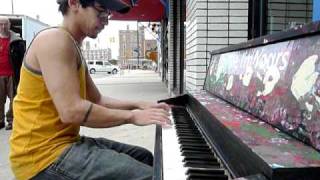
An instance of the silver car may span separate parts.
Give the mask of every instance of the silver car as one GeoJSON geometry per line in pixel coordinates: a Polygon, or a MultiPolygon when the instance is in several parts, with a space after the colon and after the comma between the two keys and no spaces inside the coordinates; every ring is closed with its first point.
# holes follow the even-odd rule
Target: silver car
{"type": "Polygon", "coordinates": [[[110,62],[101,60],[89,60],[88,63],[88,69],[90,73],[91,74],[95,74],[97,72],[105,72],[113,74],[117,74],[120,70],[119,66],[111,64],[110,62]]]}

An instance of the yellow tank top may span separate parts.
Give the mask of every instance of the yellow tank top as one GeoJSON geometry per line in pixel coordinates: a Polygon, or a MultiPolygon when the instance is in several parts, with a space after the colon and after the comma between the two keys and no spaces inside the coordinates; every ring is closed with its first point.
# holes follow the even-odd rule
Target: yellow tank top
{"type": "MultiPolygon", "coordinates": [[[[14,117],[14,121],[12,133],[10,139],[10,157],[11,167],[16,178],[20,180],[30,179],[55,161],[64,150],[79,139],[79,134],[80,126],[63,124],[60,119],[52,99],[50,96],[41,73],[36,73],[24,63],[21,69],[20,83],[13,103],[14,117]]],[[[83,59],[79,48],[75,43],[81,60],[81,64],[78,71],[79,72],[80,86],[80,94],[82,98],[86,99],[86,74],[85,63],[83,59]]],[[[70,38],[75,42],[71,35],[69,34],[70,38]]]]}

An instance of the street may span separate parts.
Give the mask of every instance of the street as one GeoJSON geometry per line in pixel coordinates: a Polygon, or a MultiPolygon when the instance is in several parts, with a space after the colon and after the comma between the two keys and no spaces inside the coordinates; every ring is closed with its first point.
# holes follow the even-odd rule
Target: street
{"type": "MultiPolygon", "coordinates": [[[[98,73],[91,76],[102,94],[108,96],[119,99],[128,100],[133,100],[156,101],[160,99],[168,98],[168,94],[167,89],[157,73],[153,71],[133,70],[125,70],[115,75],[98,73]]],[[[131,144],[142,146],[153,152],[154,145],[155,125],[143,127],[139,127],[131,125],[124,125],[122,126],[105,129],[94,129],[82,127],[79,134],[94,137],[103,137],[131,144]]],[[[0,141],[2,145],[0,153],[0,180],[11,180],[14,178],[11,171],[8,158],[9,154],[9,143],[10,131],[2,129],[0,131],[0,141]]]]}

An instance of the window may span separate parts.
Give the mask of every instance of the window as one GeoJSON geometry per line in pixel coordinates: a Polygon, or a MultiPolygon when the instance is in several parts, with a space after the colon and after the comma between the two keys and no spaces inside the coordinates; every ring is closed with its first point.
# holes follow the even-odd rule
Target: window
{"type": "Polygon", "coordinates": [[[280,1],[269,1],[268,4],[267,28],[268,34],[285,30],[286,29],[291,28],[297,25],[302,25],[308,23],[312,21],[313,1],[311,0],[284,0],[280,1]]]}
{"type": "Polygon", "coordinates": [[[248,21],[249,27],[248,38],[250,39],[262,36],[263,35],[270,34],[286,30],[287,29],[292,28],[298,25],[302,25],[307,23],[312,22],[313,4],[313,0],[253,0],[249,0],[249,23],[248,21]]]}
{"type": "Polygon", "coordinates": [[[101,61],[96,61],[96,65],[103,65],[103,62],[101,61]]]}
{"type": "Polygon", "coordinates": [[[104,65],[109,65],[107,66],[112,65],[108,62],[104,62],[104,65]]]}

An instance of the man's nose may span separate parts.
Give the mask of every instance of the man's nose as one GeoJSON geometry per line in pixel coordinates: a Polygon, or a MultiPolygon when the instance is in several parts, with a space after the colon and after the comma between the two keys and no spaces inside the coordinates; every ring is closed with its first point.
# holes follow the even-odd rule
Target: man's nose
{"type": "Polygon", "coordinates": [[[102,13],[99,18],[100,18],[100,21],[102,25],[108,25],[110,14],[111,13],[102,13]]]}
{"type": "Polygon", "coordinates": [[[103,18],[101,19],[100,20],[101,24],[105,26],[108,25],[109,21],[108,18],[103,18]]]}
{"type": "Polygon", "coordinates": [[[105,26],[108,25],[109,21],[107,20],[108,21],[104,21],[101,23],[105,26]]]}

